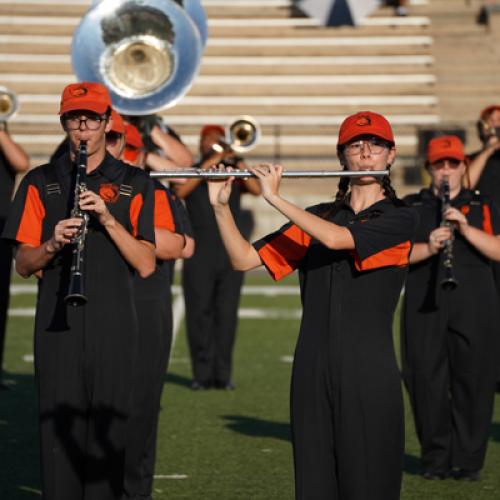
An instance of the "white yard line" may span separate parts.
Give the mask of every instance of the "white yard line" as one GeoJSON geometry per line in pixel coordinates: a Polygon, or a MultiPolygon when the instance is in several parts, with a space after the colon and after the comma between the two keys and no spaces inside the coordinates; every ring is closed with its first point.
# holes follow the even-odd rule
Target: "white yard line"
{"type": "Polygon", "coordinates": [[[34,317],[36,309],[34,308],[9,308],[8,311],[8,316],[13,317],[34,317]]]}
{"type": "Polygon", "coordinates": [[[154,475],[154,479],[163,479],[180,480],[187,479],[188,477],[188,475],[182,474],[170,474],[168,475],[154,475]]]}
{"type": "Polygon", "coordinates": [[[182,321],[184,318],[185,312],[185,308],[184,299],[182,295],[178,295],[173,302],[172,309],[172,318],[173,316],[172,325],[172,343],[170,353],[172,356],[182,321]]]}

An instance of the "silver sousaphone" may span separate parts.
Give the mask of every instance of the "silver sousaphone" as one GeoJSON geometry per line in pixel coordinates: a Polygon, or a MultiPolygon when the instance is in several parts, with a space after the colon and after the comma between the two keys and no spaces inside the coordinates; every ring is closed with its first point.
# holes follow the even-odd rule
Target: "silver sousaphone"
{"type": "Polygon", "coordinates": [[[196,26],[185,10],[172,0],[97,0],[82,19],[73,36],[72,49],[72,61],[74,72],[79,80],[101,82],[109,89],[115,109],[123,114],[134,115],[150,114],[175,105],[189,90],[199,69],[203,48],[200,34],[196,26]]]}

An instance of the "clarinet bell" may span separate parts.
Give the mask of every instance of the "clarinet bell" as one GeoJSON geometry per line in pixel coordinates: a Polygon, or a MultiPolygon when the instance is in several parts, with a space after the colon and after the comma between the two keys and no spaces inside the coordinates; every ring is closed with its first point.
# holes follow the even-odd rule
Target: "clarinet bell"
{"type": "Polygon", "coordinates": [[[451,291],[457,288],[458,284],[458,282],[452,277],[447,277],[441,281],[441,288],[446,291],[451,291]]]}
{"type": "Polygon", "coordinates": [[[87,298],[84,293],[82,278],[82,274],[75,274],[71,276],[71,278],[68,293],[64,299],[65,303],[74,307],[85,305],[87,302],[87,298]]]}

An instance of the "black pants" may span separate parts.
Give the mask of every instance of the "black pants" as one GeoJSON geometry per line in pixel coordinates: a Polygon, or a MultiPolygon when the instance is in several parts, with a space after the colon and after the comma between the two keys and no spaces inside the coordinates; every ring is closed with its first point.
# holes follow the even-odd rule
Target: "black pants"
{"type": "Polygon", "coordinates": [[[184,262],[183,275],[183,283],[186,308],[186,320],[188,341],[189,345],[194,379],[200,382],[210,384],[214,382],[227,383],[231,380],[232,364],[232,353],[235,340],[240,292],[243,279],[243,273],[232,270],[227,263],[219,266],[215,263],[207,262],[201,254],[184,262]]]}
{"type": "Polygon", "coordinates": [[[404,448],[404,417],[401,382],[389,331],[382,335],[367,325],[364,331],[333,333],[328,340],[318,338],[318,332],[301,332],[294,358],[291,395],[291,417],[295,472],[296,500],[398,500],[400,495],[404,448]]]}
{"type": "Polygon", "coordinates": [[[496,300],[491,293],[481,293],[481,283],[477,283],[477,288],[469,287],[459,279],[459,287],[454,291],[442,294],[438,308],[422,312],[416,310],[417,300],[413,300],[408,286],[402,318],[402,351],[404,380],[412,403],[417,432],[421,445],[422,463],[424,470],[432,472],[445,472],[453,468],[480,470],[484,462],[493,408],[495,377],[494,350],[498,326],[495,314],[496,300]]]}
{"type": "MultiPolygon", "coordinates": [[[[2,378],[5,341],[7,321],[7,315],[9,304],[10,292],[9,290],[11,278],[12,254],[11,248],[5,241],[0,239],[0,383],[2,378]]],[[[1,226],[0,228],[0,235],[1,233],[1,226]]]]}
{"type": "Polygon", "coordinates": [[[166,374],[172,339],[172,323],[171,300],[170,296],[157,299],[146,300],[136,299],[136,306],[140,329],[140,334],[134,381],[134,389],[133,406],[129,424],[127,450],[125,487],[127,497],[135,500],[151,499],[154,472],[158,422],[161,396],[166,374]]]}
{"type": "MultiPolygon", "coordinates": [[[[43,319],[37,316],[37,327],[35,339],[35,365],[39,396],[43,500],[115,500],[122,499],[125,463],[125,448],[128,418],[130,410],[133,366],[137,337],[136,324],[131,322],[132,316],[125,311],[121,317],[106,318],[106,311],[103,306],[102,321],[108,321],[99,328],[78,328],[55,331],[49,327],[41,330],[43,319]]],[[[72,324],[78,323],[83,327],[87,322],[81,307],[68,312],[73,316],[72,324]]]]}

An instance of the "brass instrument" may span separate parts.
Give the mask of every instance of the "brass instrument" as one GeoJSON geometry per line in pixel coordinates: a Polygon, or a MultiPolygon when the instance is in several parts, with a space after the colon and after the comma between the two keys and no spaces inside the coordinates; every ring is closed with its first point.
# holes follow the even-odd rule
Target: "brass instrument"
{"type": "Polygon", "coordinates": [[[72,62],[74,71],[78,79],[103,83],[110,92],[114,108],[123,115],[147,115],[175,105],[188,91],[199,69],[203,47],[200,33],[188,13],[173,0],[101,0],[94,3],[82,19],[74,34],[72,42],[72,62]]]}
{"type": "Polygon", "coordinates": [[[212,145],[212,149],[216,152],[219,153],[226,151],[243,154],[249,151],[255,147],[260,137],[260,128],[256,120],[247,115],[241,115],[226,128],[226,139],[212,145]]]}
{"type": "Polygon", "coordinates": [[[71,242],[73,246],[72,255],[72,260],[68,292],[64,299],[66,303],[72,306],[80,306],[86,304],[87,300],[84,288],[84,251],[89,215],[80,208],[80,194],[86,190],[87,148],[87,141],[81,141],[79,147],[76,165],[76,170],[73,206],[70,217],[82,219],[82,224],[77,233],[71,242]]]}
{"type": "MultiPolygon", "coordinates": [[[[443,263],[445,275],[440,284],[444,290],[454,290],[458,285],[458,283],[454,276],[453,265],[453,232],[451,238],[444,242],[443,255],[443,263]]],[[[448,176],[443,176],[443,177],[440,187],[441,209],[441,221],[440,225],[443,226],[450,227],[453,231],[453,227],[451,223],[445,219],[445,213],[451,205],[450,202],[450,189],[448,176]]]]}
{"type": "MultiPolygon", "coordinates": [[[[150,176],[154,178],[201,178],[209,180],[226,179],[231,177],[242,178],[256,177],[253,173],[248,170],[235,170],[230,172],[226,171],[203,169],[185,169],[183,170],[150,172],[150,176]]],[[[281,174],[283,178],[319,178],[342,177],[358,177],[367,176],[380,177],[389,175],[389,170],[380,170],[374,171],[370,170],[356,171],[334,170],[298,170],[294,171],[285,171],[281,174]]]]}
{"type": "Polygon", "coordinates": [[[5,122],[13,115],[17,112],[19,106],[17,97],[15,93],[11,91],[4,87],[0,87],[0,122],[5,122]]]}

